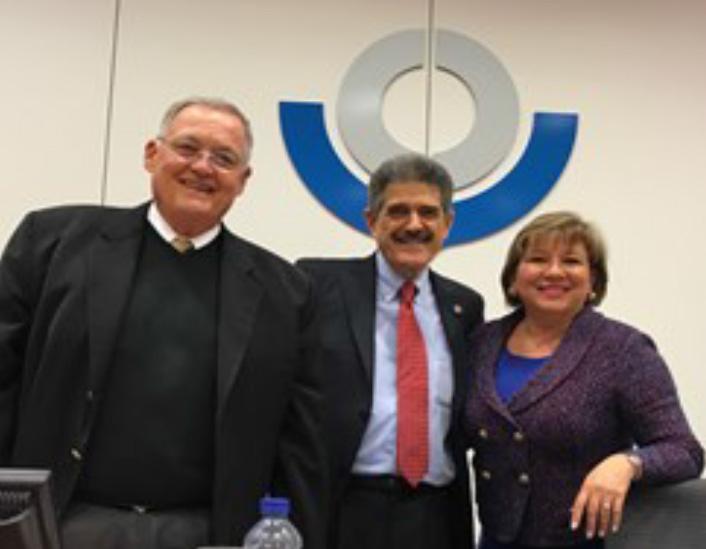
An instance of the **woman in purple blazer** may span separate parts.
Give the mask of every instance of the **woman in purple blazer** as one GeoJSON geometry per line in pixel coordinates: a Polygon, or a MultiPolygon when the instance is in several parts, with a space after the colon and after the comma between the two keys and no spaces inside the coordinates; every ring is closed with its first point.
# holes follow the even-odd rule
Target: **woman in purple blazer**
{"type": "Polygon", "coordinates": [[[570,548],[601,548],[606,535],[618,529],[631,482],[658,483],[675,482],[698,476],[703,468],[703,450],[690,429],[680,405],[673,380],[650,338],[636,329],[606,317],[594,310],[606,293],[608,279],[604,244],[595,229],[572,213],[543,214],[521,230],[512,243],[501,278],[505,298],[515,311],[499,320],[487,324],[475,334],[472,348],[474,372],[467,404],[467,424],[472,442],[479,514],[483,530],[481,549],[570,548]]]}

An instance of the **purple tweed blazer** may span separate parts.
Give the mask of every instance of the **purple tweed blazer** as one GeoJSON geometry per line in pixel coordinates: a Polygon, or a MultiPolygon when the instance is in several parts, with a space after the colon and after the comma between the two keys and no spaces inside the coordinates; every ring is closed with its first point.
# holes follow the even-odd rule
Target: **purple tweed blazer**
{"type": "Polygon", "coordinates": [[[486,533],[503,542],[514,541],[533,546],[569,545],[585,539],[581,531],[573,532],[569,529],[570,507],[586,474],[599,462],[610,454],[637,447],[644,464],[642,483],[675,482],[698,476],[703,468],[703,449],[692,433],[680,405],[674,384],[666,365],[648,336],[625,324],[609,319],[587,306],[575,319],[550,361],[505,406],[497,396],[494,375],[499,354],[512,330],[522,317],[521,310],[485,325],[474,334],[472,345],[473,376],[467,401],[466,420],[472,447],[480,520],[486,533]]]}

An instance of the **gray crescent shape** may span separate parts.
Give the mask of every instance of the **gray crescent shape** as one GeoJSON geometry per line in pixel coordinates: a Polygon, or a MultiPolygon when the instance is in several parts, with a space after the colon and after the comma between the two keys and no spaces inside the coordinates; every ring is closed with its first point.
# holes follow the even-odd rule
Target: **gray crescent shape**
{"type": "MultiPolygon", "coordinates": [[[[471,185],[498,165],[507,155],[513,146],[519,121],[519,103],[515,87],[509,74],[492,52],[477,42],[457,33],[441,29],[438,33],[437,52],[437,66],[459,78],[468,88],[476,103],[476,120],[467,137],[460,144],[433,156],[450,170],[456,190],[471,185]]],[[[406,72],[421,68],[425,45],[425,33],[421,30],[406,30],[384,37],[371,45],[356,58],[344,77],[339,92],[337,111],[337,122],[344,144],[355,160],[369,172],[374,171],[381,162],[392,156],[411,151],[391,136],[384,126],[382,112],[385,93],[394,80],[406,72]]]]}

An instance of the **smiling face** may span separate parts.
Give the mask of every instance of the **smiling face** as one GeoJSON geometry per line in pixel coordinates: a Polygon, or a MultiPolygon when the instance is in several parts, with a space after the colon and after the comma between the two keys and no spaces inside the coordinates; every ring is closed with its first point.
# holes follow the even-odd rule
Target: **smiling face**
{"type": "Polygon", "coordinates": [[[589,256],[586,247],[583,242],[577,240],[570,242],[560,237],[544,237],[530,243],[521,258],[510,290],[523,304],[527,316],[544,316],[551,315],[566,319],[570,319],[581,310],[588,300],[592,289],[592,281],[589,256]]]}
{"type": "Polygon", "coordinates": [[[233,114],[202,105],[192,105],[181,110],[160,138],[151,140],[145,146],[144,164],[151,177],[153,197],[161,214],[176,232],[185,236],[195,236],[217,225],[244,188],[251,171],[248,162],[248,145],[245,129],[241,120],[233,114]]]}
{"type": "Polygon", "coordinates": [[[452,220],[452,215],[443,211],[440,190],[436,187],[425,182],[393,182],[386,187],[381,207],[377,212],[367,211],[366,216],[368,226],[381,252],[395,272],[406,279],[415,278],[431,261],[441,248],[449,230],[452,220]]]}

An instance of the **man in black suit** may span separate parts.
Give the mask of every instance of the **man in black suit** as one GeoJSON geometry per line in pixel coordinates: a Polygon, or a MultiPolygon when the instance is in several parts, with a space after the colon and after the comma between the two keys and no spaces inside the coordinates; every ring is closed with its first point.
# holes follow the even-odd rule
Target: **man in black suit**
{"type": "Polygon", "coordinates": [[[483,320],[483,301],[475,291],[432,272],[428,266],[441,247],[452,223],[451,180],[443,166],[422,155],[411,154],[394,158],[382,164],[371,176],[366,220],[379,249],[371,257],[351,259],[303,259],[297,263],[314,278],[321,312],[321,354],[327,379],[327,437],[333,505],[330,510],[329,549],[428,549],[467,549],[473,546],[471,511],[464,438],[461,432],[461,415],[468,374],[466,343],[471,330],[483,320]],[[399,299],[406,281],[412,281],[414,319],[422,335],[422,376],[426,396],[410,409],[424,408],[422,434],[414,439],[411,452],[425,457],[419,472],[410,475],[400,456],[409,452],[401,441],[402,405],[406,400],[400,355],[416,345],[402,339],[397,325],[403,315],[399,299]]]}
{"type": "Polygon", "coordinates": [[[86,206],[62,207],[30,213],[11,238],[0,263],[0,466],[51,468],[55,501],[61,517],[64,546],[68,549],[191,549],[204,544],[241,544],[245,533],[258,520],[258,500],[267,493],[289,497],[306,549],[324,548],[324,459],[321,431],[321,377],[310,355],[316,322],[309,282],[298,270],[274,255],[230,233],[220,221],[249,179],[252,141],[248,120],[235,106],[220,100],[193,98],[173,104],[163,119],[160,134],[145,145],[144,164],[151,177],[153,202],[132,209],[86,206]]]}

